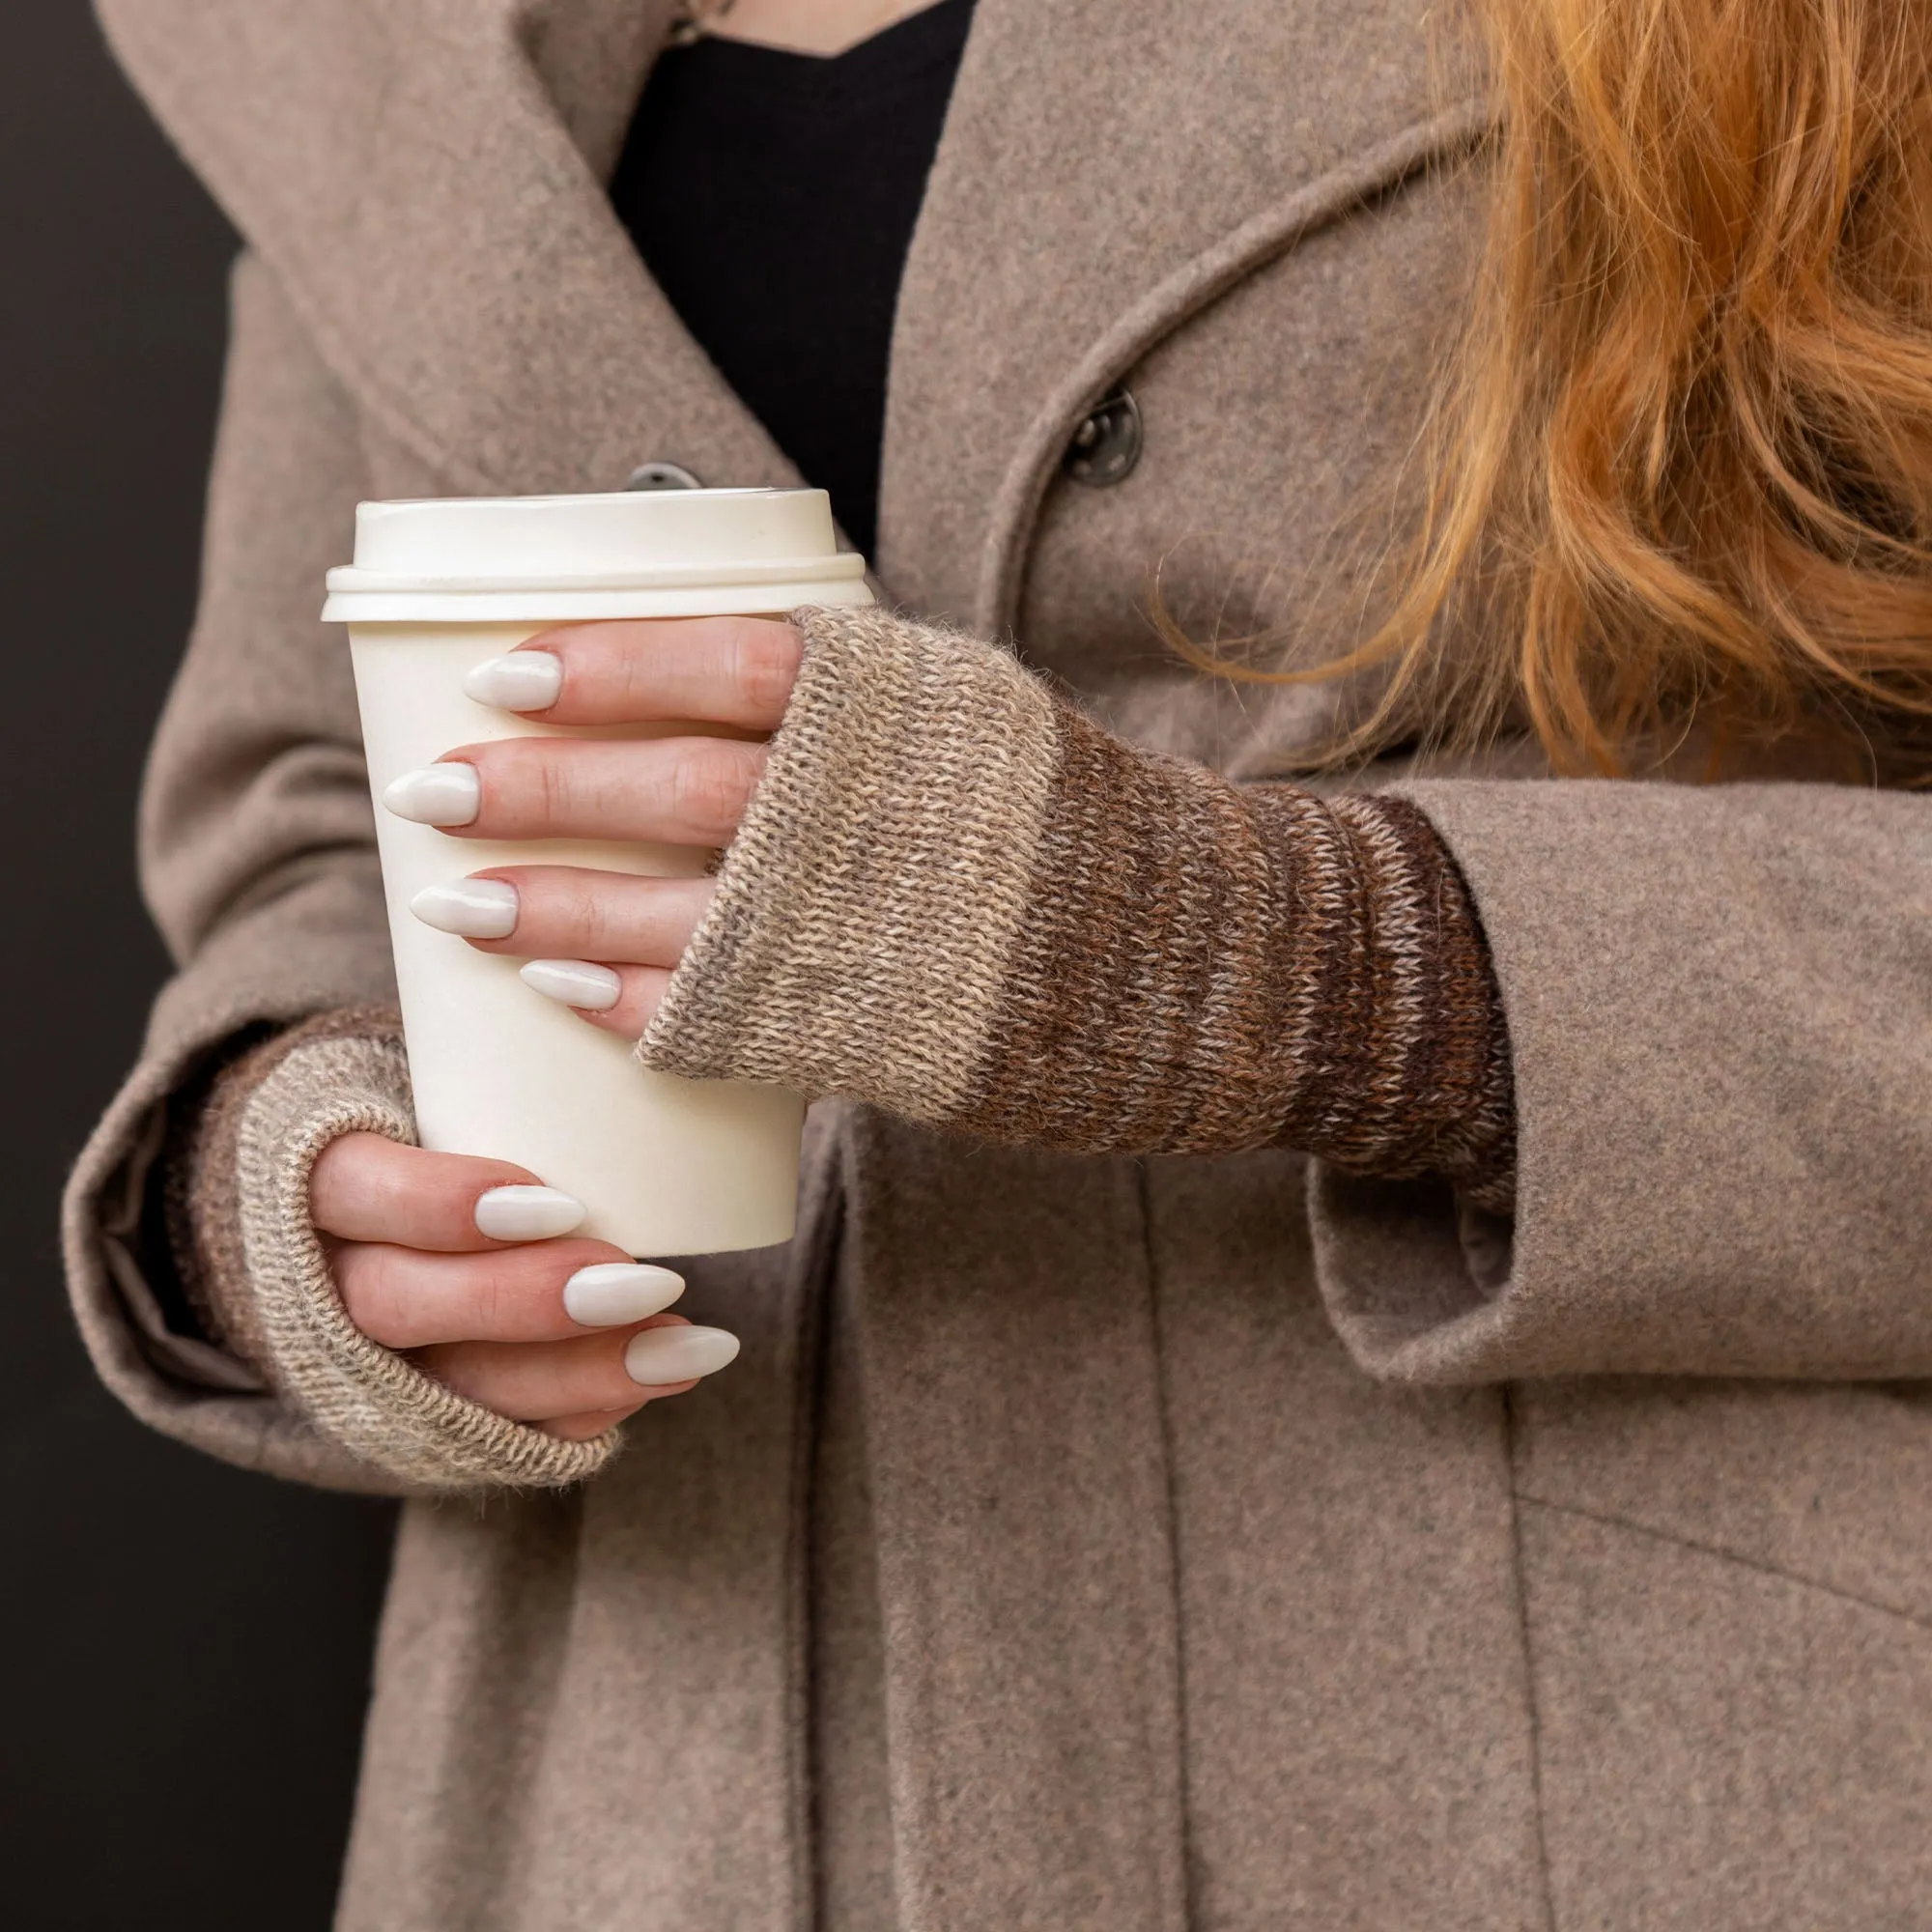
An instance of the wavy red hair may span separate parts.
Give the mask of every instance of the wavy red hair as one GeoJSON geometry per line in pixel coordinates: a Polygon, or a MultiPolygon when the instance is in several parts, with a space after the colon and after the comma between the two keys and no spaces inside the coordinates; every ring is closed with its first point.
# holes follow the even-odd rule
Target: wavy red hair
{"type": "Polygon", "coordinates": [[[1622,774],[1662,758],[1693,732],[1718,754],[1825,725],[1855,738],[1923,743],[1932,714],[1932,0],[1478,0],[1504,119],[1481,157],[1492,199],[1469,320],[1420,444],[1424,488],[1411,564],[1359,646],[1310,670],[1215,667],[1269,681],[1302,681],[1379,667],[1384,696],[1339,752],[1357,754],[1419,733],[1469,741],[1526,724],[1559,772],[1622,774]]]}

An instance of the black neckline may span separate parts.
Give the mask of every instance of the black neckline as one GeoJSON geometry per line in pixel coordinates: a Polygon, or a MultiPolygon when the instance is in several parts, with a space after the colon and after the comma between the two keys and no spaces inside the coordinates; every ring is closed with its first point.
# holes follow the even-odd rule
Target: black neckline
{"type": "MultiPolygon", "coordinates": [[[[940,0],[839,54],[824,56],[707,38],[668,49],[649,77],[611,184],[611,202],[657,284],[718,370],[810,481],[827,488],[847,533],[867,552],[874,542],[889,367],[897,294],[973,16],[973,0],[940,0]]],[[[679,450],[645,450],[645,456],[682,462],[679,450]]]]}
{"type": "Polygon", "coordinates": [[[693,68],[729,69],[732,88],[795,96],[836,97],[851,92],[876,95],[915,81],[942,64],[956,65],[972,20],[973,0],[939,0],[835,54],[818,54],[705,34],[664,54],[693,68]]]}

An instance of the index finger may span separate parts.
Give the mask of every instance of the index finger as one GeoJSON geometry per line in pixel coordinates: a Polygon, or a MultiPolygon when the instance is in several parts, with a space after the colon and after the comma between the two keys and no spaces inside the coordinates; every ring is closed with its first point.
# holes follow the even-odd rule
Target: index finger
{"type": "Polygon", "coordinates": [[[465,692],[479,702],[559,724],[635,724],[672,721],[713,724],[757,733],[774,731],[783,717],[803,652],[795,628],[783,621],[739,615],[689,619],[626,619],[566,625],[536,634],[514,651],[477,667],[465,680],[465,692]]]}
{"type": "Polygon", "coordinates": [[[349,1241],[391,1243],[403,1247],[455,1253],[487,1251],[568,1233],[584,1218],[582,1207],[569,1196],[541,1185],[537,1177],[515,1163],[430,1151],[368,1132],[355,1132],[334,1139],[316,1159],[309,1178],[310,1216],[319,1233],[349,1241]],[[496,1219],[500,1231],[495,1238],[479,1225],[478,1206],[491,1194],[511,1210],[508,1221],[485,1211],[485,1220],[496,1219]],[[528,1232],[515,1230],[520,1219],[528,1232]]]}

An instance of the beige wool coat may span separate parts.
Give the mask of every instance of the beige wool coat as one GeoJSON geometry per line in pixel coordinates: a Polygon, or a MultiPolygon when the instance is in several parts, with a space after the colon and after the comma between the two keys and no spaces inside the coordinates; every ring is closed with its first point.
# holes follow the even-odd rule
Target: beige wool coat
{"type": "MultiPolygon", "coordinates": [[[[1001,1151],[838,1106],[816,1111],[803,1233],[789,1248],[693,1264],[689,1310],[746,1338],[730,1372],[639,1417],[624,1455],[578,1491],[410,1503],[397,1552],[340,1923],[355,1932],[453,1928],[1202,1932],[1925,1926],[1932,1907],[1932,797],[1776,781],[1724,787],[1525,781],[1462,772],[1410,784],[1467,875],[1492,948],[1513,1043],[1520,1173],[1514,1223],[1466,1223],[1439,1185],[1354,1180],[1283,1153],[1140,1161],[1001,1151]]],[[[388,961],[346,650],[315,614],[359,497],[607,490],[654,458],[725,484],[797,480],[646,278],[600,190],[670,11],[661,0],[99,0],[117,52],[244,234],[198,625],[156,747],[142,833],[150,898],[180,962],[140,1062],[73,1177],[67,1230],[78,1317],[105,1379],[156,1427],[249,1467],[343,1488],[383,1487],[208,1345],[167,1333],[134,1232],[166,1096],[238,1030],[387,996],[388,961]]],[[[894,342],[877,573],[905,608],[1002,636],[1121,733],[1252,777],[1288,773],[1334,700],[1213,687],[1165,659],[1144,615],[1154,558],[1184,611],[1284,617],[1344,515],[1413,436],[1435,341],[1456,312],[1475,191],[1439,169],[1487,113],[1431,77],[1421,0],[980,0],[905,278],[894,342]],[[1146,454],[1125,481],[1083,488],[1059,467],[1083,417],[1122,383],[1139,403],[1146,454]]]]}

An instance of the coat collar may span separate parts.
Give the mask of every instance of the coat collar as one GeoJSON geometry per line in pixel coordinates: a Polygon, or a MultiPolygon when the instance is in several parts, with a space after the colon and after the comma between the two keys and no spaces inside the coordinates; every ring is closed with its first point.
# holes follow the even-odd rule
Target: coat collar
{"type": "Polygon", "coordinates": [[[991,632],[1011,623],[1034,516],[1068,440],[1086,413],[1155,341],[1263,261],[1485,125],[1489,115],[1462,40],[1432,42],[1424,0],[981,0],[900,293],[883,473],[881,562],[888,581],[919,607],[991,632]]]}
{"type": "Polygon", "coordinates": [[[669,22],[673,0],[99,0],[113,47],[246,240],[274,270],[337,378],[455,488],[485,494],[611,489],[647,458],[682,460],[710,477],[747,483],[795,483],[796,473],[713,369],[644,271],[601,189],[640,85],[669,22]]]}
{"type": "MultiPolygon", "coordinates": [[[[797,472],[724,384],[642,270],[601,189],[644,78],[668,29],[674,0],[99,0],[114,47],[245,237],[278,274],[338,378],[453,486],[483,493],[611,489],[649,457],[682,461],[712,481],[793,483],[797,472]]],[[[906,273],[895,337],[882,496],[881,574],[905,601],[988,630],[1009,621],[1034,517],[1060,451],[1091,403],[1158,337],[1270,254],[1481,125],[1478,103],[1441,108],[1416,0],[980,0],[906,273]]]]}

